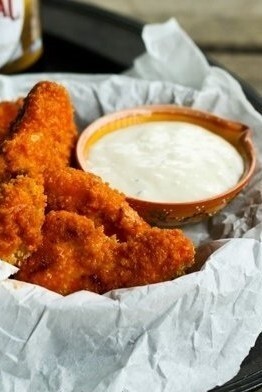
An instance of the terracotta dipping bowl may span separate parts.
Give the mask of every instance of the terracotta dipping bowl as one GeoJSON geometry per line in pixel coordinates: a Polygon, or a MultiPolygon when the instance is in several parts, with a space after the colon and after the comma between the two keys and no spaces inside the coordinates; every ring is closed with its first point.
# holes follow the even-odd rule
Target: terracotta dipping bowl
{"type": "Polygon", "coordinates": [[[226,206],[248,183],[255,169],[255,151],[251,139],[251,130],[246,126],[240,123],[234,122],[221,118],[209,113],[182,107],[177,107],[173,105],[160,105],[158,106],[144,106],[126,110],[107,115],[95,121],[84,130],[79,138],[76,151],[78,164],[83,170],[87,170],[86,165],[86,158],[89,148],[101,138],[105,135],[118,129],[141,123],[157,121],[179,121],[190,123],[201,126],[225,139],[235,147],[242,157],[244,161],[244,172],[237,184],[227,191],[211,198],[190,202],[177,202],[171,203],[147,201],[127,196],[128,203],[147,221],[151,224],[161,227],[173,227],[185,223],[198,221],[216,213],[226,206]]]}

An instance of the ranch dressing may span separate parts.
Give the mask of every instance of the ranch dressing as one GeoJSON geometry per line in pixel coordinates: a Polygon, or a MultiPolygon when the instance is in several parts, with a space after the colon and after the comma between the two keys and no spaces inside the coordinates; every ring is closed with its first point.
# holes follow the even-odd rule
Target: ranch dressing
{"type": "Polygon", "coordinates": [[[131,126],[109,133],[95,143],[89,150],[86,162],[86,168],[101,177],[113,187],[123,192],[128,196],[150,201],[167,202],[189,202],[212,197],[226,191],[237,183],[243,172],[244,164],[241,156],[233,146],[221,137],[199,126],[184,122],[174,122],[163,121],[159,122],[150,122],[131,126]]]}

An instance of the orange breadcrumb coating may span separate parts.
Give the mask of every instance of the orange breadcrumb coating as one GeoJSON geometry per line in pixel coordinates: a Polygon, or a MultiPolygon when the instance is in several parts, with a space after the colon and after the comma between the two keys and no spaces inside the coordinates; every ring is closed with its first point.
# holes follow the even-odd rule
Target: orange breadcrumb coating
{"type": "Polygon", "coordinates": [[[163,230],[156,228],[146,230],[123,243],[118,243],[115,236],[109,237],[104,234],[102,227],[96,228],[93,222],[89,219],[74,213],[63,211],[51,212],[47,215],[43,229],[43,243],[37,251],[23,263],[21,269],[15,278],[40,285],[64,295],[81,290],[90,290],[102,294],[112,289],[130,287],[158,282],[172,279],[182,274],[185,268],[193,264],[194,250],[192,243],[183,235],[181,230],[163,230]]]}
{"type": "Polygon", "coordinates": [[[45,179],[45,191],[47,195],[48,210],[63,210],[75,212],[86,216],[94,221],[96,226],[103,225],[106,235],[116,234],[119,239],[124,241],[131,235],[135,234],[150,227],[129,205],[125,199],[125,196],[119,192],[110,188],[108,184],[104,183],[101,178],[91,173],[86,173],[80,170],[69,168],[64,168],[48,174],[45,179]]]}
{"type": "Polygon", "coordinates": [[[0,183],[7,181],[11,178],[11,174],[8,172],[6,163],[4,158],[1,154],[0,157],[0,183]]]}
{"type": "MultiPolygon", "coordinates": [[[[4,101],[0,102],[0,145],[10,134],[10,127],[17,117],[20,110],[23,104],[23,99],[17,99],[19,100],[13,102],[11,101],[4,101]]],[[[10,174],[8,173],[5,161],[3,156],[1,154],[0,157],[0,182],[2,182],[10,178],[10,174]]]]}
{"type": "Polygon", "coordinates": [[[76,127],[74,121],[73,110],[69,96],[65,88],[55,83],[49,82],[40,82],[31,90],[26,98],[22,111],[18,119],[11,129],[12,135],[11,140],[6,140],[3,145],[3,152],[7,167],[9,172],[21,174],[27,173],[31,176],[38,175],[43,172],[46,168],[63,166],[69,163],[71,153],[76,141],[76,127]]]}
{"type": "Polygon", "coordinates": [[[0,144],[2,143],[4,139],[8,136],[9,130],[9,128],[11,124],[16,118],[23,104],[23,99],[17,99],[19,100],[13,102],[11,101],[4,101],[0,102],[0,144]]]}
{"type": "Polygon", "coordinates": [[[38,248],[42,240],[41,229],[44,219],[44,213],[46,198],[43,192],[43,186],[37,183],[34,179],[24,176],[18,176],[18,177],[0,185],[0,259],[11,262],[10,263],[18,265],[20,260],[26,257],[38,248]]]}
{"type": "Polygon", "coordinates": [[[68,94],[64,88],[52,82],[40,82],[30,92],[24,101],[24,105],[8,133],[7,138],[3,143],[0,158],[0,180],[4,181],[0,187],[0,258],[19,265],[21,269],[16,278],[41,285],[65,295],[81,289],[86,289],[101,293],[117,288],[134,286],[168,280],[180,275],[193,263],[194,253],[192,242],[184,236],[180,230],[163,230],[151,227],[128,205],[123,194],[113,190],[98,177],[69,167],[71,154],[76,140],[76,129],[73,116],[73,110],[68,94]],[[49,212],[45,219],[45,210],[46,195],[49,212]]]}
{"type": "MultiPolygon", "coordinates": [[[[76,137],[76,128],[74,123],[72,106],[68,94],[64,88],[55,83],[45,82],[39,82],[30,92],[24,101],[24,105],[8,133],[7,138],[3,143],[0,158],[0,181],[6,182],[2,185],[0,231],[0,258],[18,264],[38,247],[42,239],[41,230],[44,219],[45,199],[42,175],[46,168],[68,165],[76,137]],[[26,176],[16,179],[18,173],[26,176]]],[[[7,127],[11,117],[10,113],[2,118],[2,123],[7,127]]],[[[22,99],[17,105],[21,105],[22,99]]]]}

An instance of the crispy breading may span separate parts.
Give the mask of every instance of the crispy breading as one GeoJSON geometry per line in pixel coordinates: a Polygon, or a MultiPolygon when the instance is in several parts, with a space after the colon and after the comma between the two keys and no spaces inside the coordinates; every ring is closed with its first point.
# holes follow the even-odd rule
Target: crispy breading
{"type": "Polygon", "coordinates": [[[97,176],[68,167],[76,138],[76,127],[74,121],[73,110],[68,94],[64,88],[52,82],[40,82],[30,92],[24,101],[24,105],[12,126],[7,138],[3,143],[0,158],[0,178],[3,182],[0,191],[0,257],[22,267],[16,278],[41,285],[64,295],[83,289],[103,293],[112,289],[153,283],[171,279],[182,274],[193,263],[194,251],[192,242],[184,236],[180,230],[163,230],[150,227],[127,203],[123,194],[112,189],[97,176]],[[44,215],[46,195],[48,216],[44,215]]]}
{"type": "Polygon", "coordinates": [[[0,185],[0,258],[13,264],[19,265],[19,262],[35,251],[42,241],[41,229],[44,219],[44,212],[46,200],[43,190],[43,186],[34,179],[24,176],[18,176],[18,177],[0,185]]]}
{"type": "Polygon", "coordinates": [[[39,82],[29,93],[25,100],[21,113],[18,120],[14,124],[11,131],[12,135],[9,140],[4,141],[3,146],[3,154],[9,172],[13,174],[28,174],[31,176],[42,174],[46,168],[63,166],[69,163],[73,147],[75,145],[77,133],[74,118],[73,108],[68,94],[64,87],[53,82],[39,82]]]}
{"type": "Polygon", "coordinates": [[[23,104],[23,99],[19,99],[16,101],[4,101],[0,102],[0,144],[2,143],[4,139],[8,136],[9,132],[10,126],[16,118],[23,104]]]}
{"type": "Polygon", "coordinates": [[[48,173],[45,177],[45,190],[47,197],[48,210],[65,210],[77,213],[88,217],[94,221],[96,226],[103,225],[106,235],[116,234],[118,239],[124,242],[128,237],[150,227],[128,204],[123,194],[110,188],[108,184],[104,183],[101,178],[91,173],[86,173],[80,170],[68,168],[63,169],[48,173]]]}
{"type": "Polygon", "coordinates": [[[163,230],[156,228],[146,230],[124,243],[119,243],[114,236],[110,238],[104,234],[102,227],[96,228],[93,222],[87,218],[74,213],[62,211],[48,213],[43,228],[43,243],[38,250],[23,263],[16,277],[18,279],[40,285],[64,295],[81,290],[90,290],[101,294],[113,289],[143,285],[172,279],[182,274],[186,268],[192,264],[194,255],[194,249],[191,241],[186,238],[180,230],[163,230]]]}
{"type": "Polygon", "coordinates": [[[0,157],[0,183],[7,181],[11,178],[11,174],[8,172],[6,163],[4,158],[1,154],[0,157]]]}
{"type": "MultiPolygon", "coordinates": [[[[23,102],[23,106],[12,125],[7,138],[3,143],[0,158],[0,181],[4,182],[1,189],[0,218],[0,257],[12,263],[18,264],[38,247],[41,241],[41,228],[44,220],[45,198],[43,184],[43,174],[46,168],[63,166],[68,164],[76,139],[76,128],[73,116],[73,110],[69,96],[65,89],[56,83],[46,82],[39,82],[30,92],[23,102]]],[[[10,113],[2,118],[2,123],[6,126],[12,117],[10,113]]],[[[16,104],[21,106],[21,101],[16,104]]],[[[14,115],[15,110],[11,113],[14,115]]]]}

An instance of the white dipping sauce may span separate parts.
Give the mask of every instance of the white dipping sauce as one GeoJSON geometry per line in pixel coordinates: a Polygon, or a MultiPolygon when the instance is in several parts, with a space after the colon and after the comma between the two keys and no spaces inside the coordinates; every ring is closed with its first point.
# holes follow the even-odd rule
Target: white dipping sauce
{"type": "Polygon", "coordinates": [[[224,139],[201,127],[190,123],[161,121],[139,124],[115,131],[103,137],[91,147],[86,162],[86,168],[100,176],[114,188],[118,189],[129,196],[145,200],[164,202],[186,202],[209,198],[226,191],[237,183],[243,172],[244,166],[242,158],[235,148],[224,139]]]}

